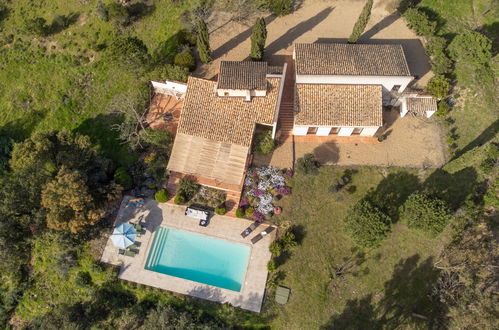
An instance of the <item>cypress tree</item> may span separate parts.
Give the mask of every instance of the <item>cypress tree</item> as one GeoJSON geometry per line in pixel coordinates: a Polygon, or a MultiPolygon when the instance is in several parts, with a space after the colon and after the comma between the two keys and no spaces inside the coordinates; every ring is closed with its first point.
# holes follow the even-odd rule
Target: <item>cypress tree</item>
{"type": "Polygon", "coordinates": [[[367,2],[364,7],[357,21],[354,26],[352,33],[348,39],[348,43],[356,43],[364,31],[365,28],[369,20],[373,4],[373,0],[367,0],[367,2]]]}
{"type": "Polygon", "coordinates": [[[209,36],[206,24],[203,20],[199,20],[198,24],[197,43],[198,50],[200,58],[203,63],[207,63],[211,61],[211,51],[209,43],[209,36]]]}
{"type": "Polygon", "coordinates": [[[263,18],[257,18],[257,19],[253,27],[251,38],[251,51],[250,56],[253,60],[258,61],[262,60],[264,53],[264,49],[267,35],[267,31],[265,21],[263,18]]]}

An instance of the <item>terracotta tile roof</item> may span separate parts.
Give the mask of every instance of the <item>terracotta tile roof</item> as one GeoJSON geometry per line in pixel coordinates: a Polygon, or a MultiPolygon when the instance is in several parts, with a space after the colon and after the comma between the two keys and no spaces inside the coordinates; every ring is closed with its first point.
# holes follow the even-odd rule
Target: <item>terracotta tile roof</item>
{"type": "Polygon", "coordinates": [[[220,64],[220,71],[218,77],[218,88],[223,89],[262,90],[266,89],[267,62],[241,61],[222,61],[220,64]]]}
{"type": "Polygon", "coordinates": [[[382,126],[382,86],[378,85],[348,85],[326,84],[296,84],[295,107],[296,112],[295,117],[295,125],[323,126],[331,126],[335,127],[348,126],[382,126]]]}
{"type": "Polygon", "coordinates": [[[282,74],[283,72],[283,66],[268,66],[267,69],[267,74],[282,74]]]}
{"type": "Polygon", "coordinates": [[[435,99],[431,97],[410,97],[406,99],[408,112],[409,112],[417,116],[426,117],[426,111],[437,111],[437,103],[435,99]]]}
{"type": "Polygon", "coordinates": [[[256,123],[272,125],[275,115],[280,78],[266,78],[267,92],[266,97],[252,97],[251,102],[246,102],[243,97],[218,97],[215,93],[216,82],[198,78],[190,77],[188,81],[188,87],[178,129],[178,133],[201,137],[215,141],[250,147],[254,129],[256,123]]]}
{"type": "Polygon", "coordinates": [[[313,44],[295,44],[296,66],[296,70],[297,74],[308,75],[349,75],[372,76],[410,76],[409,70],[403,50],[402,45],[362,44],[336,44],[317,43],[313,44]]]}
{"type": "Polygon", "coordinates": [[[172,171],[193,175],[215,180],[219,183],[224,183],[240,185],[243,179],[249,147],[242,146],[210,140],[200,137],[178,133],[175,138],[175,142],[172,150],[167,168],[172,171]]]}

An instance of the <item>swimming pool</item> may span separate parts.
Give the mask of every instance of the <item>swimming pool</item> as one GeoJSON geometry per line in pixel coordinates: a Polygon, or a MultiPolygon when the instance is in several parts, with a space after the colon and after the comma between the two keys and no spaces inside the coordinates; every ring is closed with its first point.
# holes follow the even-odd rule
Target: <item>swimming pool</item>
{"type": "Polygon", "coordinates": [[[156,231],[146,260],[145,269],[152,271],[218,287],[235,291],[240,291],[247,267],[250,251],[250,246],[234,243],[223,240],[165,227],[159,227],[156,231]]]}

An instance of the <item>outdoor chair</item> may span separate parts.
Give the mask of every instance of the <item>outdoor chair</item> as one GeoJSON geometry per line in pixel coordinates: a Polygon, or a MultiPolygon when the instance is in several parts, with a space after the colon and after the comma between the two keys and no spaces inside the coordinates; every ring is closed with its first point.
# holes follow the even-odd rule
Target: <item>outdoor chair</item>
{"type": "Polygon", "coordinates": [[[199,224],[199,226],[206,227],[209,225],[209,219],[200,219],[199,224]]]}
{"type": "Polygon", "coordinates": [[[122,249],[118,249],[118,254],[123,255],[125,254],[126,250],[122,249]]]}
{"type": "Polygon", "coordinates": [[[135,257],[136,253],[137,254],[135,250],[129,250],[125,251],[124,255],[130,257],[135,257]]]}
{"type": "Polygon", "coordinates": [[[274,228],[276,227],[270,226],[269,227],[251,239],[251,243],[254,244],[258,242],[264,237],[276,229],[274,228]]]}
{"type": "Polygon", "coordinates": [[[287,303],[289,299],[290,291],[290,289],[285,287],[278,286],[276,289],[275,295],[275,299],[277,303],[282,304],[282,305],[287,303]]]}
{"type": "Polygon", "coordinates": [[[254,222],[241,233],[241,235],[244,239],[245,238],[255,230],[260,224],[259,222],[254,222]]]}

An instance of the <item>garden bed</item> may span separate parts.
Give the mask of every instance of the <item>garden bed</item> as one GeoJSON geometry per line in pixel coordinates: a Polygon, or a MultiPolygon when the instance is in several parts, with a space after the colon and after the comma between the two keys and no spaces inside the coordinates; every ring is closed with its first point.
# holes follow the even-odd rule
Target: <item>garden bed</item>
{"type": "Polygon", "coordinates": [[[262,222],[271,218],[274,213],[281,213],[282,209],[274,203],[279,201],[282,197],[291,194],[291,187],[287,186],[287,181],[291,178],[293,174],[292,170],[288,169],[283,170],[269,166],[248,168],[246,176],[242,196],[236,216],[250,218],[258,222],[262,222]]]}

